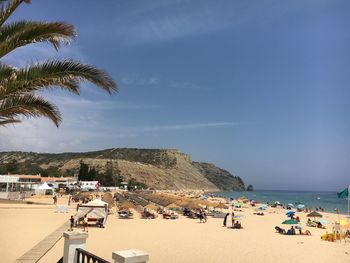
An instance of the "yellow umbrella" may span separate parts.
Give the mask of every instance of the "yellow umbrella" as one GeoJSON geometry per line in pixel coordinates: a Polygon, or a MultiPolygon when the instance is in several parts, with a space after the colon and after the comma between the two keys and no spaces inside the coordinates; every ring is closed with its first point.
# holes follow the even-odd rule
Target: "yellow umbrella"
{"type": "Polygon", "coordinates": [[[340,222],[339,222],[341,226],[345,226],[349,224],[349,222],[345,219],[340,219],[340,222]]]}

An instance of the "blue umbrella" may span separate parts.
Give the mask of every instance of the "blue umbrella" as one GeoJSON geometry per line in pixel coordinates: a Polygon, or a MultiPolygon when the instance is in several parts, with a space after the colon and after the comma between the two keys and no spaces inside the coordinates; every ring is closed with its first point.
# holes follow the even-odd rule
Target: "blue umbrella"
{"type": "Polygon", "coordinates": [[[288,215],[294,215],[296,213],[293,211],[289,211],[285,214],[288,215]]]}

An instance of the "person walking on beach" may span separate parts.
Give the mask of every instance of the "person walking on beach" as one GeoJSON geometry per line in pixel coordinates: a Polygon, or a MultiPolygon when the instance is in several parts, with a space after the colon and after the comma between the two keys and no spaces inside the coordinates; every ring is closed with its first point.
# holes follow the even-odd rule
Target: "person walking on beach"
{"type": "Polygon", "coordinates": [[[86,214],[83,221],[84,229],[83,231],[85,232],[88,232],[88,219],[86,214]]]}
{"type": "Polygon", "coordinates": [[[68,200],[68,206],[70,206],[71,201],[72,197],[69,193],[68,200]]]}
{"type": "Polygon", "coordinates": [[[223,227],[226,227],[227,223],[227,219],[229,215],[229,213],[226,213],[225,218],[224,216],[223,227]]]}
{"type": "Polygon", "coordinates": [[[232,212],[231,215],[231,219],[232,229],[234,226],[234,212],[232,212]]]}
{"type": "Polygon", "coordinates": [[[58,204],[57,203],[57,195],[54,195],[53,197],[54,205],[58,204]]]}
{"type": "Polygon", "coordinates": [[[70,218],[70,231],[73,231],[74,223],[74,218],[72,215],[70,218]]]}
{"type": "Polygon", "coordinates": [[[203,220],[205,224],[207,221],[207,216],[206,211],[203,211],[203,220]]]}
{"type": "Polygon", "coordinates": [[[203,214],[201,210],[198,215],[198,217],[200,221],[199,223],[202,223],[203,218],[203,214]]]}

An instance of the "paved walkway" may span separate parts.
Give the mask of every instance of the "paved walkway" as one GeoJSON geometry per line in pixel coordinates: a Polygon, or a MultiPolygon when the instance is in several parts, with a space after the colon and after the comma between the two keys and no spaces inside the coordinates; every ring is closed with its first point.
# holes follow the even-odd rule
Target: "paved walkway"
{"type": "Polygon", "coordinates": [[[69,223],[68,221],[65,223],[41,241],[31,249],[28,251],[15,261],[17,263],[34,263],[39,261],[55,244],[59,241],[63,234],[63,232],[68,230],[69,228],[69,223]]]}

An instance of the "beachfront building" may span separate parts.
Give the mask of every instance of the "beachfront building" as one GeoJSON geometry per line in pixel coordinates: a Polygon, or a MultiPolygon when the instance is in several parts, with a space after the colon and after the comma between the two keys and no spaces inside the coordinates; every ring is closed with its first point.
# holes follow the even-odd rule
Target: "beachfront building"
{"type": "Polygon", "coordinates": [[[0,198],[5,199],[17,199],[27,197],[32,195],[33,191],[33,186],[38,183],[34,182],[20,180],[20,176],[14,175],[0,175],[0,198]]]}
{"type": "Polygon", "coordinates": [[[98,186],[98,181],[80,181],[79,184],[80,184],[80,188],[83,190],[88,190],[86,191],[92,190],[92,191],[96,190],[97,184],[98,186]]]}
{"type": "Polygon", "coordinates": [[[42,183],[45,182],[51,187],[55,189],[65,188],[74,189],[77,184],[77,179],[72,177],[41,177],[41,181],[42,183]]]}

